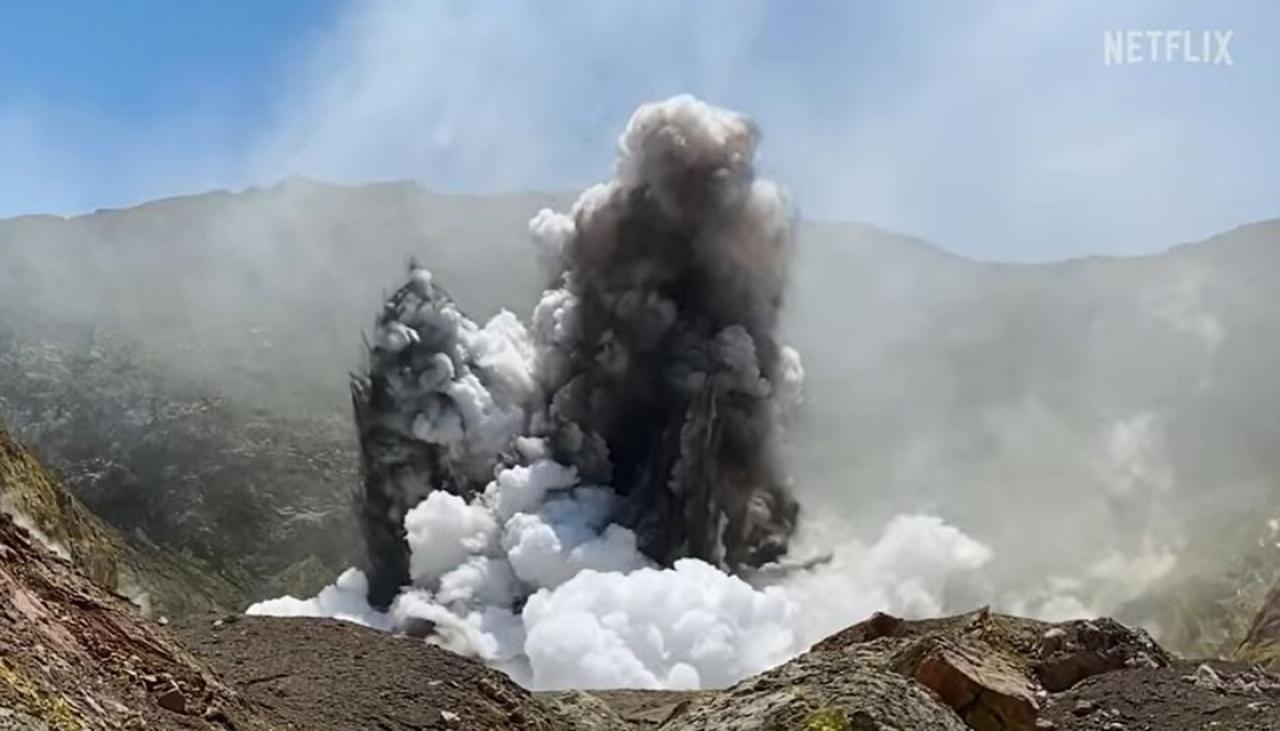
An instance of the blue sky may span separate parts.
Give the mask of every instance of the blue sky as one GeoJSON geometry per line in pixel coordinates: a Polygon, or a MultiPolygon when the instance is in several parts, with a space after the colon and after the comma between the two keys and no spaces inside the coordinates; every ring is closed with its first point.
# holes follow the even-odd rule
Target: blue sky
{"type": "Polygon", "coordinates": [[[688,2],[321,0],[145,0],[0,2],[0,216],[34,212],[75,213],[163,196],[273,182],[292,173],[342,182],[411,178],[437,189],[475,192],[575,188],[608,175],[614,141],[636,103],[686,91],[753,115],[764,130],[761,166],[787,187],[804,216],[858,220],[917,235],[965,256],[1026,261],[1154,251],[1280,212],[1280,4],[1272,2],[1003,2],[711,0],[688,2]],[[1103,65],[1103,32],[1116,29],[1232,29],[1232,67],[1182,64],[1103,65]]]}

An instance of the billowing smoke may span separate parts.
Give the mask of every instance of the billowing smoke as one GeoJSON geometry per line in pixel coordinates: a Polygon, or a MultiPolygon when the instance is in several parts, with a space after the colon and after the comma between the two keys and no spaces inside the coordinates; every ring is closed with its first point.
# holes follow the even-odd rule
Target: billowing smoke
{"type": "Polygon", "coordinates": [[[781,409],[799,393],[799,358],[775,339],[791,240],[790,217],[777,187],[753,177],[758,131],[743,117],[685,96],[639,108],[622,136],[615,180],[586,190],[569,215],[543,210],[531,223],[531,231],[554,270],[554,284],[533,312],[531,339],[511,316],[501,316],[481,331],[470,324],[424,270],[391,298],[378,321],[367,377],[357,379],[353,393],[366,470],[361,515],[368,544],[372,602],[385,607],[410,577],[403,518],[430,491],[443,490],[469,500],[482,492],[498,467],[525,469],[538,458],[557,464],[556,489],[580,483],[610,486],[616,499],[602,518],[632,530],[641,552],[662,566],[692,556],[733,572],[778,560],[795,528],[797,505],[784,488],[775,445],[781,409]]]}
{"type": "Polygon", "coordinates": [[[742,117],[685,96],[639,108],[622,136],[615,180],[586,190],[568,215],[542,211],[529,226],[554,275],[527,327],[506,311],[481,326],[468,319],[429,272],[418,267],[385,304],[369,346],[369,369],[352,384],[365,478],[357,501],[368,550],[368,573],[352,569],[312,600],[278,599],[252,606],[251,613],[334,616],[420,635],[455,650],[474,654],[534,687],[703,687],[724,685],[789,658],[828,632],[878,609],[917,614],[937,613],[951,574],[985,565],[991,551],[935,517],[900,515],[870,547],[844,537],[805,541],[835,553],[833,561],[784,561],[797,533],[798,506],[787,489],[777,449],[788,409],[799,401],[802,373],[798,355],[775,338],[791,240],[789,215],[778,189],[752,175],[758,131],[742,117]]]}

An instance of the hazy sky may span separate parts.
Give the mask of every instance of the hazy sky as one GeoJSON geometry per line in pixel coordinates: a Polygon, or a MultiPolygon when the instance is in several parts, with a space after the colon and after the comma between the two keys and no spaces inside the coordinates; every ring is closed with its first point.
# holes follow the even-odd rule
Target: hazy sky
{"type": "Polygon", "coordinates": [[[805,216],[861,220],[923,237],[953,251],[978,258],[1025,260],[1158,250],[1280,212],[1280,2],[1252,2],[844,2],[713,0],[694,2],[291,0],[0,1],[0,216],[34,212],[73,213],[212,188],[267,184],[292,173],[345,182],[411,177],[437,189],[468,191],[574,188],[606,176],[615,138],[636,103],[686,90],[751,114],[765,130],[762,166],[788,188],[805,216]],[[1105,30],[1231,30],[1231,66],[1179,63],[1104,65],[1105,30]]]}

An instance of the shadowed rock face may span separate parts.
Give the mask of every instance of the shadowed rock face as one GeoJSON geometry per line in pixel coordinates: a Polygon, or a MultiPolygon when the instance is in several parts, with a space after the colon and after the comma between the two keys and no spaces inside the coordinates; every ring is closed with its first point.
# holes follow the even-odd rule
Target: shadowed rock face
{"type": "Polygon", "coordinates": [[[37,461],[0,432],[0,494],[12,500],[10,508],[0,513],[0,728],[97,730],[144,727],[162,729],[268,729],[279,725],[246,703],[161,629],[143,618],[134,606],[80,573],[87,570],[98,581],[112,581],[118,552],[113,539],[46,474],[37,461]]]}
{"type": "Polygon", "coordinates": [[[1258,663],[1274,671],[1280,669],[1280,583],[1277,583],[1267,595],[1247,635],[1235,653],[1236,659],[1242,662],[1258,663]]]}
{"type": "Polygon", "coordinates": [[[79,566],[84,573],[101,586],[108,589],[116,589],[121,551],[113,534],[74,499],[25,447],[13,439],[0,426],[0,510],[22,525],[54,552],[61,554],[79,566]]]}
{"type": "Polygon", "coordinates": [[[0,426],[0,510],[49,550],[68,561],[101,588],[126,596],[147,614],[174,616],[181,613],[232,606],[238,588],[216,571],[188,555],[163,550],[144,540],[133,540],[89,511],[36,456],[0,426]]]}

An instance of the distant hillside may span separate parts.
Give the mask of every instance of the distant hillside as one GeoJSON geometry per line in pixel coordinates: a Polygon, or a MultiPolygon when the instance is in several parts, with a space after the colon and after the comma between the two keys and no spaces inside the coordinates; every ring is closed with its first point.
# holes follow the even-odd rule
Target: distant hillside
{"type": "Polygon", "coordinates": [[[214,380],[220,387],[250,398],[307,410],[346,408],[344,372],[356,365],[360,333],[369,326],[383,290],[395,284],[412,256],[429,263],[446,282],[471,283],[466,299],[477,312],[488,313],[502,306],[522,308],[541,289],[535,262],[526,243],[526,220],[542,206],[563,204],[566,198],[536,194],[492,199],[436,195],[412,184],[387,184],[347,188],[293,179],[272,188],[175,198],[68,219],[43,216],[0,220],[0,308],[37,315],[40,321],[74,325],[96,324],[139,336],[149,354],[184,373],[214,380]]]}
{"type": "MultiPolygon", "coordinates": [[[[808,404],[791,430],[793,475],[808,505],[827,504],[866,538],[892,513],[917,510],[940,514],[996,549],[987,587],[955,587],[956,604],[1000,598],[1018,612],[1065,606],[1058,590],[1100,612],[1125,603],[1157,579],[1219,571],[1250,551],[1275,565],[1266,519],[1280,515],[1280,388],[1280,221],[1265,221],[1150,256],[1017,265],[969,261],[910,238],[858,224],[802,222],[784,330],[805,358],[808,404]],[[1049,580],[1075,576],[1073,586],[1049,580]]],[[[230,411],[229,426],[264,410],[279,419],[304,419],[326,435],[312,451],[338,460],[308,499],[314,505],[343,503],[351,471],[346,380],[382,292],[396,284],[408,259],[417,258],[476,317],[506,307],[526,314],[545,281],[526,233],[527,219],[543,206],[568,207],[571,196],[547,194],[476,197],[437,194],[405,182],[347,188],[293,179],[273,188],[179,198],[69,219],[30,217],[0,221],[0,309],[11,343],[57,343],[63,348],[91,350],[104,339],[128,340],[138,367],[182,392],[215,394],[230,411]]]]}

